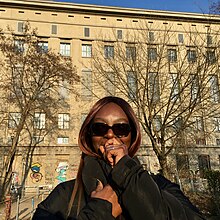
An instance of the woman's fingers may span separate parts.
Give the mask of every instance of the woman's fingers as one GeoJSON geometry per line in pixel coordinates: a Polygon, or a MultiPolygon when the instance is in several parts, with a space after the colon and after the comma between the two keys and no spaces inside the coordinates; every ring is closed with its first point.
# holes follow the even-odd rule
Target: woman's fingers
{"type": "Polygon", "coordinates": [[[100,146],[100,150],[104,156],[104,158],[111,164],[112,168],[123,156],[128,154],[128,150],[126,145],[124,144],[113,144],[115,145],[100,146]]]}

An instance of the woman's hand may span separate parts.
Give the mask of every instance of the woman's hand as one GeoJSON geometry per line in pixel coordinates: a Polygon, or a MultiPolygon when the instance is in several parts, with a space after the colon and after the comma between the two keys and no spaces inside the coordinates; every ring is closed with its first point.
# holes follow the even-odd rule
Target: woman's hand
{"type": "Polygon", "coordinates": [[[103,185],[101,181],[98,181],[98,185],[95,191],[92,192],[91,195],[92,198],[97,198],[101,199],[106,200],[112,204],[112,214],[115,218],[121,214],[122,212],[122,210],[120,204],[118,203],[118,199],[117,195],[110,185],[107,185],[103,187],[103,185]]]}
{"type": "Polygon", "coordinates": [[[128,150],[126,145],[124,144],[111,144],[104,146],[100,146],[100,150],[104,156],[107,161],[109,162],[112,167],[117,164],[120,159],[124,156],[128,154],[128,150]]]}

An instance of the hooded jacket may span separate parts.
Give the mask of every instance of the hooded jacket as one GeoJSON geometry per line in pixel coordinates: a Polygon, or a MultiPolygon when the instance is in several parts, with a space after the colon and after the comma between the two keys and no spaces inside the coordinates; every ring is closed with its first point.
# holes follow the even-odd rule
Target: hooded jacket
{"type": "Polygon", "coordinates": [[[82,172],[82,177],[84,189],[84,195],[81,199],[82,207],[77,217],[77,202],[79,198],[77,197],[74,202],[69,216],[67,216],[67,210],[75,181],[73,180],[59,184],[43,202],[39,204],[33,217],[33,220],[89,220],[115,220],[111,213],[111,203],[105,200],[90,197],[91,192],[96,189],[97,179],[101,181],[103,185],[110,184],[117,194],[123,212],[121,216],[116,219],[123,220],[200,220],[204,219],[198,211],[197,209],[182,192],[177,184],[171,182],[162,176],[149,174],[137,161],[127,156],[125,156],[112,168],[103,160],[94,157],[86,156],[84,159],[84,166],[82,172]]]}

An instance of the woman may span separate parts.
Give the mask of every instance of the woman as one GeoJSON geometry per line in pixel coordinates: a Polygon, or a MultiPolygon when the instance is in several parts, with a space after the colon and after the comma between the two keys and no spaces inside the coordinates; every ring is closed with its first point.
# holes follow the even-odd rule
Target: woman
{"type": "Polygon", "coordinates": [[[171,182],[160,175],[151,175],[143,169],[134,156],[140,146],[141,138],[139,124],[132,109],[128,103],[122,99],[117,97],[105,97],[97,102],[92,108],[82,126],[79,135],[79,146],[82,152],[81,160],[76,180],[69,181],[58,185],[48,197],[37,208],[33,218],[35,220],[53,219],[54,220],[73,219],[84,220],[111,220],[115,219],[136,220],[163,220],[167,219],[174,220],[199,220],[204,219],[197,210],[183,194],[180,190],[178,185],[171,182]]]}

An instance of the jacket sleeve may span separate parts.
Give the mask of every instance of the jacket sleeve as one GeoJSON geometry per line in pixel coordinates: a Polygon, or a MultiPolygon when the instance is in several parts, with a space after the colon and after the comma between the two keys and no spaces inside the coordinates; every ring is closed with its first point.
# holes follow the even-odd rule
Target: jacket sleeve
{"type": "Polygon", "coordinates": [[[204,219],[197,211],[197,210],[190,202],[187,198],[182,192],[179,188],[177,184],[172,183],[165,178],[155,179],[146,171],[134,160],[128,156],[124,156],[116,165],[112,170],[110,174],[111,184],[119,196],[120,201],[126,212],[125,214],[129,216],[133,220],[147,219],[164,220],[164,219],[171,220],[200,220],[204,219]]]}
{"type": "MultiPolygon", "coordinates": [[[[44,201],[39,204],[33,216],[32,220],[67,220],[67,209],[71,194],[74,183],[73,181],[69,181],[58,185],[44,201]]],[[[71,214],[68,220],[104,220],[102,219],[109,220],[115,220],[111,213],[112,209],[111,203],[107,201],[99,199],[90,199],[88,203],[84,205],[80,212],[78,216],[76,216],[77,202],[74,202],[71,214]]]]}

